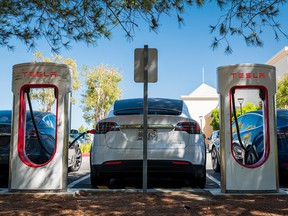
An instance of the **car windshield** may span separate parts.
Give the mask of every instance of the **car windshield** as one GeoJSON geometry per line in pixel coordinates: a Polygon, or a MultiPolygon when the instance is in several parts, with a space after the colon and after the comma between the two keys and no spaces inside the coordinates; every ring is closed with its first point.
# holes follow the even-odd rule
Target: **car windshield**
{"type": "MultiPolygon", "coordinates": [[[[182,111],[183,101],[179,100],[169,99],[149,99],[148,102],[148,114],[155,115],[181,115],[182,111]]],[[[128,115],[139,114],[143,114],[143,99],[128,99],[126,100],[120,100],[115,102],[114,107],[114,112],[113,110],[114,115],[128,115]]]]}

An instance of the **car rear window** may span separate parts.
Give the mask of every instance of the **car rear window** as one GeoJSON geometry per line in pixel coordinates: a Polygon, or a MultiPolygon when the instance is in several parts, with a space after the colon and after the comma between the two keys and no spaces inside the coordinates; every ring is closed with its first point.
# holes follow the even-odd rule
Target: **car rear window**
{"type": "MultiPolygon", "coordinates": [[[[151,98],[149,99],[148,100],[148,114],[155,115],[181,115],[183,106],[183,101],[174,99],[161,99],[151,98]]],[[[143,99],[127,99],[125,100],[121,100],[115,101],[114,105],[114,109],[113,111],[114,115],[128,115],[139,114],[143,114],[143,99]]]]}

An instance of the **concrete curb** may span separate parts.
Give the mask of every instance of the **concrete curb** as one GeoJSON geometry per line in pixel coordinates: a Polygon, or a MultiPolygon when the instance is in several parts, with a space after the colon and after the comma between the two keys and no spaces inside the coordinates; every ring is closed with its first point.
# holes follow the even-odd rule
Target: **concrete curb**
{"type": "MultiPolygon", "coordinates": [[[[19,194],[19,195],[23,194],[28,195],[26,194],[41,195],[62,195],[73,196],[92,195],[103,192],[112,193],[120,192],[125,193],[144,193],[142,189],[90,189],[70,188],[66,190],[68,191],[57,192],[53,191],[49,192],[39,191],[40,192],[30,191],[22,191],[12,192],[10,191],[6,188],[0,188],[0,195],[19,194]]],[[[264,196],[279,195],[288,195],[287,191],[283,189],[280,189],[278,193],[225,193],[221,193],[220,189],[184,189],[186,190],[180,189],[147,189],[147,193],[173,193],[186,192],[198,194],[205,193],[209,193],[214,196],[232,196],[230,195],[237,196],[249,195],[253,196],[258,195],[264,196]]]]}

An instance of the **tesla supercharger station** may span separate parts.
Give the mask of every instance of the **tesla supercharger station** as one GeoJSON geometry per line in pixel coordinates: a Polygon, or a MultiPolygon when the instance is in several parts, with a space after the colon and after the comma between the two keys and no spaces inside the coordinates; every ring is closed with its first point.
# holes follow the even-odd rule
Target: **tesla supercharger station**
{"type": "MultiPolygon", "coordinates": [[[[39,63],[28,63],[18,64],[13,66],[13,71],[12,90],[14,95],[13,102],[13,121],[11,137],[9,187],[9,191],[33,190],[48,191],[67,191],[67,179],[68,147],[69,125],[70,98],[71,86],[71,70],[69,66],[61,64],[41,62],[39,63]],[[26,114],[30,108],[27,104],[27,100],[29,100],[28,94],[31,89],[44,89],[46,88],[53,89],[56,100],[55,108],[56,121],[55,136],[47,136],[45,140],[52,139],[55,144],[50,157],[43,161],[35,160],[27,154],[28,136],[33,137],[26,133],[26,114]]],[[[34,141],[30,138],[29,142],[34,141]]]]}
{"type": "MultiPolygon", "coordinates": [[[[221,193],[238,192],[279,192],[278,173],[278,162],[277,143],[275,119],[275,100],[276,86],[275,69],[273,66],[258,64],[239,64],[235,65],[217,67],[218,88],[218,92],[220,96],[220,134],[221,168],[221,193]],[[259,91],[259,96],[261,99],[261,104],[263,115],[263,143],[264,150],[263,154],[259,160],[253,164],[245,164],[245,161],[240,161],[235,152],[234,142],[236,130],[232,127],[233,105],[233,98],[235,106],[235,99],[233,95],[237,90],[253,90],[259,91]]],[[[246,147],[250,143],[245,143],[245,139],[252,135],[248,133],[242,141],[246,147]]],[[[242,125],[237,125],[241,128],[242,125]]]]}

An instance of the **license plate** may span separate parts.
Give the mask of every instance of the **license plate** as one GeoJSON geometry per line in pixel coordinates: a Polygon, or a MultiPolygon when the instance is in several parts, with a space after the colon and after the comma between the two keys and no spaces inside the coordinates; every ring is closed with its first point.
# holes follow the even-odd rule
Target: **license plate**
{"type": "MultiPolygon", "coordinates": [[[[157,130],[155,129],[148,129],[147,135],[147,139],[150,140],[156,140],[157,138],[157,130]]],[[[137,140],[143,140],[143,131],[144,130],[140,129],[138,131],[138,136],[137,140]]]]}

